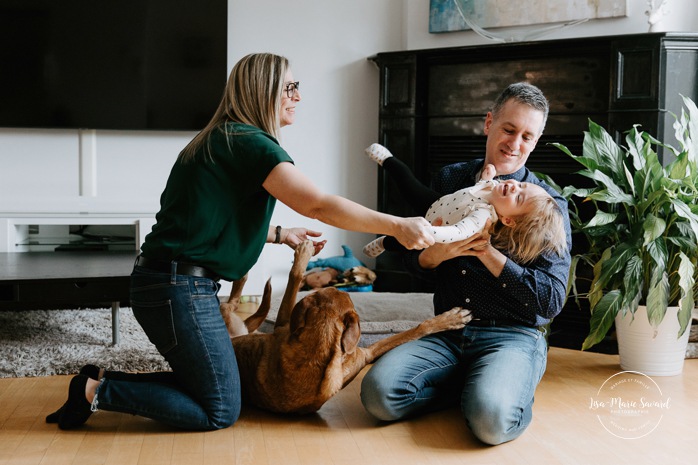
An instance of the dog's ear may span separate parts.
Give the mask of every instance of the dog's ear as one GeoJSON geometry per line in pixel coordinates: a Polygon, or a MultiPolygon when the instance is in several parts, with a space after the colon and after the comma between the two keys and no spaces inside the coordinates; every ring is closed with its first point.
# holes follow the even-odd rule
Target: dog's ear
{"type": "Polygon", "coordinates": [[[343,353],[350,354],[354,352],[359,342],[361,331],[360,333],[359,316],[353,311],[347,311],[343,317],[343,322],[345,329],[341,338],[341,344],[343,353]]]}
{"type": "Polygon", "coordinates": [[[295,306],[292,311],[289,326],[290,334],[295,337],[299,336],[305,326],[306,315],[309,308],[312,306],[310,296],[308,296],[300,300],[295,306]]]}

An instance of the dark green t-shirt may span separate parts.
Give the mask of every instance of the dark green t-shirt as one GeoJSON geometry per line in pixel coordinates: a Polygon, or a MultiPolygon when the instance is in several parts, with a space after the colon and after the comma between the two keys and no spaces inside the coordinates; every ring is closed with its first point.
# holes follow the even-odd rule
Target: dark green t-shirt
{"type": "Polygon", "coordinates": [[[160,201],[160,210],[156,216],[156,224],[146,237],[142,248],[143,256],[153,259],[186,261],[205,267],[227,280],[236,280],[244,276],[256,262],[266,241],[270,220],[276,201],[261,185],[276,164],[294,161],[272,136],[255,127],[237,123],[227,123],[227,135],[221,130],[214,130],[209,137],[211,160],[202,153],[207,144],[202,145],[194,160],[183,163],[178,159],[172,169],[160,201]]]}

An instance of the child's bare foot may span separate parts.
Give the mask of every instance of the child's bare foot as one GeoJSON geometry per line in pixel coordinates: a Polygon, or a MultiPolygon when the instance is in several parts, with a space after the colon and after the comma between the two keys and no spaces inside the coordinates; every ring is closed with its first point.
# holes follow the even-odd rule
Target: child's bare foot
{"type": "Polygon", "coordinates": [[[372,145],[365,149],[365,151],[371,159],[377,163],[382,166],[385,159],[389,158],[393,156],[389,150],[383,146],[377,143],[372,144],[372,145]]]}

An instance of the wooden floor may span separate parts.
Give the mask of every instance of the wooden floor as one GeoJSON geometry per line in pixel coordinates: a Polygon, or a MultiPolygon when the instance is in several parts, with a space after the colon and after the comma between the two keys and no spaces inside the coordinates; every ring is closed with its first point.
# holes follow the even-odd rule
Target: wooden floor
{"type": "Polygon", "coordinates": [[[44,417],[61,404],[65,397],[70,377],[62,376],[0,380],[0,464],[80,464],[148,465],[165,464],[206,465],[259,464],[402,465],[421,464],[585,464],[697,464],[698,457],[698,360],[687,360],[682,376],[653,378],[671,402],[656,429],[642,439],[622,439],[608,433],[590,407],[590,401],[607,379],[620,371],[617,356],[551,348],[547,373],[537,391],[533,423],[519,439],[496,447],[487,447],[478,442],[463,423],[457,410],[443,411],[412,420],[389,424],[378,422],[366,413],[359,400],[360,380],[365,372],[324,406],[317,414],[299,417],[279,416],[244,407],[240,420],[231,428],[217,432],[195,433],[177,431],[143,418],[109,412],[99,412],[92,416],[83,429],[64,432],[44,422],[44,417]]]}

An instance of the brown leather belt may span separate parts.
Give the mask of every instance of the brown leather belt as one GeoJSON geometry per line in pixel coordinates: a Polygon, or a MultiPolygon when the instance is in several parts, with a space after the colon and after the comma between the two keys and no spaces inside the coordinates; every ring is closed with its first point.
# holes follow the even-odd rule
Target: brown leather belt
{"type": "MultiPolygon", "coordinates": [[[[220,281],[220,276],[204,267],[188,263],[187,262],[175,261],[176,266],[175,270],[176,274],[207,278],[216,281],[220,281]]],[[[135,265],[154,271],[165,273],[172,273],[172,262],[150,259],[140,255],[136,258],[135,265]]]]}

